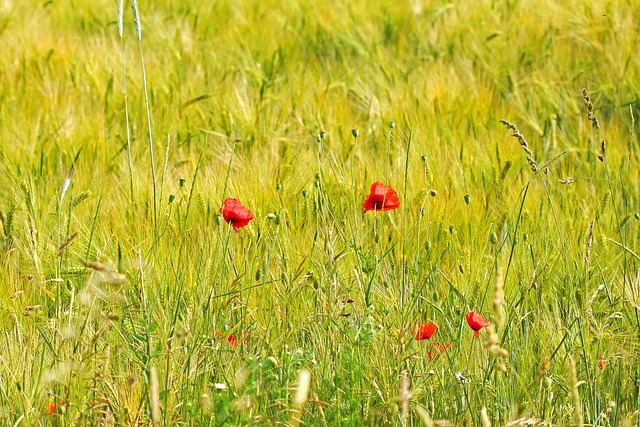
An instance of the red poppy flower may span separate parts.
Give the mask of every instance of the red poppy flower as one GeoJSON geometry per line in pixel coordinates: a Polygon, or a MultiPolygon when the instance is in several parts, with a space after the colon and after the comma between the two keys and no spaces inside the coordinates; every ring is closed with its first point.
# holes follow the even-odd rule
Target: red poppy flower
{"type": "Polygon", "coordinates": [[[485,320],[480,314],[472,311],[466,314],[466,318],[467,322],[471,328],[474,332],[475,337],[478,338],[479,336],[479,330],[490,325],[490,323],[485,320]]]}
{"type": "Polygon", "coordinates": [[[416,340],[430,339],[434,334],[438,328],[437,324],[431,323],[426,324],[418,324],[412,328],[412,333],[416,340]]]}
{"type": "Polygon", "coordinates": [[[66,405],[62,402],[53,402],[46,404],[45,408],[48,414],[54,414],[57,412],[64,412],[66,409],[66,405]]]}
{"type": "Polygon", "coordinates": [[[237,233],[239,228],[246,226],[253,218],[253,216],[249,209],[242,205],[241,202],[234,198],[227,198],[224,202],[223,206],[219,211],[222,215],[225,221],[233,226],[233,228],[237,233]]]}
{"type": "Polygon", "coordinates": [[[401,205],[396,191],[380,182],[375,182],[371,187],[370,192],[366,199],[364,200],[363,205],[365,212],[370,210],[381,211],[386,211],[396,209],[401,205]]]}
{"type": "Polygon", "coordinates": [[[235,348],[236,346],[237,348],[237,341],[235,335],[232,334],[228,336],[227,341],[230,346],[235,348]]]}
{"type": "Polygon", "coordinates": [[[449,343],[443,344],[436,343],[435,346],[438,350],[441,354],[442,353],[451,347],[451,345],[449,343]]]}
{"type": "MultiPolygon", "coordinates": [[[[219,330],[216,330],[215,335],[217,339],[219,336],[222,341],[226,341],[229,346],[236,348],[239,344],[243,344],[246,340],[250,338],[248,330],[240,334],[231,334],[227,336],[226,334],[219,330]]],[[[255,338],[252,335],[251,338],[255,338]]]]}
{"type": "Polygon", "coordinates": [[[605,369],[604,368],[604,359],[603,355],[600,355],[598,361],[598,368],[601,370],[605,369]]]}
{"type": "Polygon", "coordinates": [[[439,353],[443,353],[451,347],[451,345],[447,343],[447,344],[434,343],[434,346],[435,350],[431,350],[429,350],[427,354],[430,360],[431,360],[435,359],[438,355],[439,354],[435,352],[436,349],[439,353]]]}

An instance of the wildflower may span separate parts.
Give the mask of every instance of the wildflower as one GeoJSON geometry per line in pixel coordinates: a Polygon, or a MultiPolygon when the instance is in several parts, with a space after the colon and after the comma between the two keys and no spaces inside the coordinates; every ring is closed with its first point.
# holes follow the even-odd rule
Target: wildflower
{"type": "Polygon", "coordinates": [[[225,221],[233,226],[233,228],[237,233],[239,228],[246,226],[253,218],[252,213],[236,199],[232,198],[227,198],[224,202],[223,206],[219,211],[222,215],[225,221]]]}
{"type": "Polygon", "coordinates": [[[236,346],[237,348],[237,341],[235,335],[232,334],[228,336],[227,341],[230,346],[235,348],[236,346]]]}
{"type": "Polygon", "coordinates": [[[220,330],[215,330],[215,341],[220,340],[220,342],[225,342],[231,347],[236,348],[239,344],[243,344],[249,337],[249,332],[246,331],[242,333],[232,334],[227,335],[228,332],[224,332],[220,330]]]}
{"type": "Polygon", "coordinates": [[[381,211],[379,210],[386,211],[396,209],[401,205],[396,191],[380,182],[375,182],[371,187],[370,192],[366,199],[364,200],[363,205],[365,212],[370,210],[381,211]]]}
{"type": "Polygon", "coordinates": [[[52,402],[47,404],[46,404],[45,408],[47,413],[49,414],[64,413],[66,409],[66,405],[62,402],[52,402]]]}
{"type": "Polygon", "coordinates": [[[604,368],[604,359],[603,355],[600,355],[598,359],[598,368],[601,370],[605,369],[604,368]]]}
{"type": "Polygon", "coordinates": [[[441,353],[442,353],[451,347],[451,345],[447,343],[445,344],[441,344],[438,343],[434,344],[436,348],[441,353]]]}
{"type": "Polygon", "coordinates": [[[433,345],[435,350],[432,350],[428,351],[427,355],[429,358],[429,360],[433,360],[438,356],[438,352],[443,353],[451,347],[451,345],[449,344],[434,343],[433,345]]]}
{"type": "Polygon", "coordinates": [[[415,337],[416,340],[430,339],[436,331],[438,327],[435,323],[428,323],[426,324],[418,324],[412,328],[412,333],[415,337]]]}
{"type": "Polygon", "coordinates": [[[466,318],[467,322],[471,328],[474,331],[474,335],[477,339],[479,336],[478,331],[483,328],[489,326],[490,323],[488,322],[478,313],[471,311],[466,314],[466,318]]]}
{"type": "Polygon", "coordinates": [[[471,382],[470,378],[465,376],[462,372],[458,371],[455,375],[456,380],[462,384],[467,384],[471,382]]]}

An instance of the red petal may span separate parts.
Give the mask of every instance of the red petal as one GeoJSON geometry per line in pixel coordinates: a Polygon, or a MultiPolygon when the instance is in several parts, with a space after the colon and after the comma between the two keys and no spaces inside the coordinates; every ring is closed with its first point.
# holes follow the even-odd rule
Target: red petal
{"type": "Polygon", "coordinates": [[[435,344],[435,345],[439,352],[443,353],[445,351],[451,347],[451,345],[447,343],[448,344],[435,344]]]}
{"type": "Polygon", "coordinates": [[[395,190],[388,186],[380,182],[375,182],[371,187],[369,194],[362,204],[366,212],[370,210],[385,211],[396,209],[400,206],[400,201],[395,190]]]}
{"type": "Polygon", "coordinates": [[[412,333],[415,337],[416,340],[422,340],[431,338],[438,328],[436,324],[432,323],[427,324],[420,324],[412,328],[412,333]]]}
{"type": "Polygon", "coordinates": [[[469,312],[465,315],[467,322],[471,328],[475,333],[481,329],[490,325],[490,323],[485,320],[479,313],[473,312],[469,312]]]}
{"type": "Polygon", "coordinates": [[[236,346],[237,348],[237,343],[236,338],[232,333],[227,339],[228,344],[235,348],[236,346]]]}
{"type": "Polygon", "coordinates": [[[239,200],[232,198],[227,198],[224,202],[220,212],[227,223],[231,224],[236,232],[241,228],[247,225],[253,218],[252,214],[239,200]]]}

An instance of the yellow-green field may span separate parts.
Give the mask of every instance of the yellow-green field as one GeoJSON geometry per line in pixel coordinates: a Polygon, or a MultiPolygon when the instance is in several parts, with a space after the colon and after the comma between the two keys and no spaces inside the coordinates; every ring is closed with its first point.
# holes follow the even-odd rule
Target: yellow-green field
{"type": "MultiPolygon", "coordinates": [[[[489,426],[640,426],[640,155],[638,145],[640,98],[640,3],[635,1],[467,0],[453,1],[162,0],[120,5],[118,0],[71,1],[0,0],[0,424],[14,426],[132,425],[489,426]],[[397,209],[364,212],[363,203],[375,181],[394,188],[401,203],[397,209]],[[219,212],[226,198],[238,198],[255,217],[236,233],[219,212]],[[492,324],[475,335],[465,319],[468,312],[478,312],[492,324]],[[439,326],[430,339],[416,340],[419,323],[439,326]]],[[[391,191],[378,206],[395,203],[391,191]]]]}

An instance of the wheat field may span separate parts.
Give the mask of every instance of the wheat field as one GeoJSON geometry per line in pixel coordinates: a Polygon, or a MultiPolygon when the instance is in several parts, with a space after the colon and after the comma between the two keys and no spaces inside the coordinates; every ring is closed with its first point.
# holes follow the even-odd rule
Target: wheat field
{"type": "Polygon", "coordinates": [[[269,0],[171,1],[66,1],[0,0],[0,320],[0,420],[2,425],[71,426],[241,426],[640,426],[640,160],[637,119],[640,108],[640,3],[629,0],[583,2],[575,0],[342,1],[269,0]]]}

